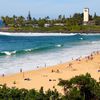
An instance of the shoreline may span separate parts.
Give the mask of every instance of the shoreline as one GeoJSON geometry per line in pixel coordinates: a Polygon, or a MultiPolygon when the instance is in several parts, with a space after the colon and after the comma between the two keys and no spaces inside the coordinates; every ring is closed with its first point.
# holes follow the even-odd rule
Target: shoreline
{"type": "Polygon", "coordinates": [[[54,86],[59,92],[63,92],[62,91],[61,87],[60,87],[57,85],[59,81],[59,79],[69,79],[77,75],[83,74],[90,73],[92,77],[96,79],[98,81],[100,77],[100,75],[98,71],[99,69],[100,71],[100,52],[96,51],[98,52],[93,52],[95,53],[90,54],[90,56],[85,56],[87,57],[75,59],[65,63],[56,65],[54,66],[47,67],[36,70],[26,71],[27,72],[19,71],[21,72],[16,74],[4,76],[0,76],[0,84],[4,84],[6,83],[8,87],[12,87],[23,88],[29,89],[36,88],[34,89],[39,90],[41,87],[42,85],[44,88],[44,90],[53,89],[54,86]],[[16,84],[13,83],[15,82],[16,84]]]}
{"type": "Polygon", "coordinates": [[[94,30],[90,31],[15,31],[17,30],[13,31],[12,31],[0,29],[0,32],[4,32],[15,33],[63,33],[61,34],[65,33],[69,34],[68,33],[70,34],[71,33],[76,33],[85,34],[83,33],[87,34],[96,33],[100,33],[100,31],[96,30],[98,31],[94,30]]]}
{"type": "Polygon", "coordinates": [[[25,32],[0,32],[0,36],[64,36],[77,35],[100,35],[100,33],[82,33],[78,32],[80,33],[74,32],[76,33],[72,32],[66,33],[60,33],[62,32],[58,33],[39,33],[35,32],[37,33],[30,32],[26,33],[28,32],[23,33],[25,32]]]}

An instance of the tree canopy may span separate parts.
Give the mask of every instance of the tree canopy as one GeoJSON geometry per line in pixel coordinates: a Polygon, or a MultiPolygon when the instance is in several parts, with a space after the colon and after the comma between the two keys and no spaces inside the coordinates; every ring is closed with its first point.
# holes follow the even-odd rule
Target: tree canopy
{"type": "Polygon", "coordinates": [[[25,89],[20,89],[13,87],[14,88],[10,88],[5,85],[0,85],[0,100],[100,100],[100,82],[98,82],[90,76],[91,75],[87,73],[86,75],[74,76],[76,77],[74,77],[69,80],[65,80],[61,79],[60,78],[59,83],[58,85],[63,87],[64,93],[64,95],[60,94],[54,87],[54,90],[50,90],[50,88],[48,91],[44,91],[43,87],[41,87],[39,91],[38,91],[34,89],[29,90],[25,89]]]}

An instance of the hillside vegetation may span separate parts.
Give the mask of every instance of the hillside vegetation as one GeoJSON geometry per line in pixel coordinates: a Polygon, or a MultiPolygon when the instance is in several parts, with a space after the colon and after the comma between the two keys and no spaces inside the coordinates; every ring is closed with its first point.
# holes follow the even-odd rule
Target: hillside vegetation
{"type": "Polygon", "coordinates": [[[72,16],[71,16],[68,18],[65,17],[65,15],[59,15],[58,18],[54,19],[50,19],[50,17],[49,16],[42,18],[37,19],[31,16],[30,11],[27,18],[26,18],[22,16],[17,16],[13,15],[13,17],[5,16],[6,17],[2,16],[3,23],[6,25],[4,27],[0,29],[2,31],[17,32],[60,32],[64,33],[65,31],[65,33],[72,32],[83,32],[81,33],[86,32],[100,32],[100,16],[96,15],[96,14],[95,12],[94,16],[89,15],[89,19],[90,19],[89,23],[87,25],[83,25],[83,13],[76,13],[72,16]]]}

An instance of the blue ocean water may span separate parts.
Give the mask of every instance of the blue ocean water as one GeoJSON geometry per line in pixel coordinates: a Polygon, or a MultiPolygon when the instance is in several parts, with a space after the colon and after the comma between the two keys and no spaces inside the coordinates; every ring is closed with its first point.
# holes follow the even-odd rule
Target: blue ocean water
{"type": "Polygon", "coordinates": [[[24,71],[33,69],[33,70],[40,66],[40,67],[49,66],[68,61],[72,59],[72,57],[75,58],[87,55],[94,51],[100,50],[100,37],[99,33],[98,35],[91,34],[91,35],[84,34],[86,35],[76,34],[72,34],[74,35],[67,35],[47,36],[8,36],[0,35],[0,74],[4,74],[2,73],[9,74],[18,72],[21,67],[24,71]]]}

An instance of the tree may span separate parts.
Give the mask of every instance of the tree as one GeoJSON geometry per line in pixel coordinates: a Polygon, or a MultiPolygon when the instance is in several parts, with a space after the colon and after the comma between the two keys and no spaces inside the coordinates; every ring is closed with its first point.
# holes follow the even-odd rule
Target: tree
{"type": "Polygon", "coordinates": [[[62,15],[59,15],[58,18],[58,20],[62,20],[62,15]]]}
{"type": "Polygon", "coordinates": [[[45,19],[48,20],[51,18],[48,16],[46,16],[45,19]]]}
{"type": "Polygon", "coordinates": [[[32,20],[30,12],[30,10],[28,14],[27,20],[31,21],[32,20]]]}
{"type": "Polygon", "coordinates": [[[98,25],[100,25],[100,17],[98,16],[96,16],[95,20],[95,24],[98,25]]]}
{"type": "Polygon", "coordinates": [[[82,14],[78,13],[75,13],[72,18],[73,18],[74,23],[77,25],[82,25],[83,21],[83,12],[82,14]]]}
{"type": "Polygon", "coordinates": [[[17,21],[16,19],[17,26],[24,26],[25,22],[25,18],[22,16],[17,17],[17,21]]]}
{"type": "Polygon", "coordinates": [[[38,23],[38,24],[40,27],[44,27],[45,22],[46,23],[45,19],[43,19],[39,18],[38,23]]]}
{"type": "Polygon", "coordinates": [[[97,17],[96,12],[94,14],[94,19],[97,17]]]}
{"type": "Polygon", "coordinates": [[[39,93],[34,89],[30,89],[32,90],[29,90],[25,98],[25,100],[37,100],[37,99],[39,93]]]}
{"type": "Polygon", "coordinates": [[[68,81],[63,81],[61,80],[59,83],[60,86],[62,84],[64,88],[66,85],[66,88],[67,86],[66,91],[68,91],[65,95],[66,98],[70,98],[67,100],[76,100],[76,98],[82,98],[78,100],[99,100],[100,99],[100,95],[99,95],[95,94],[98,92],[100,94],[100,83],[98,82],[96,82],[96,80],[92,78],[91,78],[90,74],[86,73],[88,74],[84,75],[76,76],[68,81]],[[63,84],[61,83],[63,82],[63,84]],[[70,82],[70,86],[69,84],[70,82]]]}
{"type": "Polygon", "coordinates": [[[19,90],[20,92],[20,98],[21,100],[25,100],[26,97],[28,93],[28,90],[26,89],[21,89],[19,90]]]}

